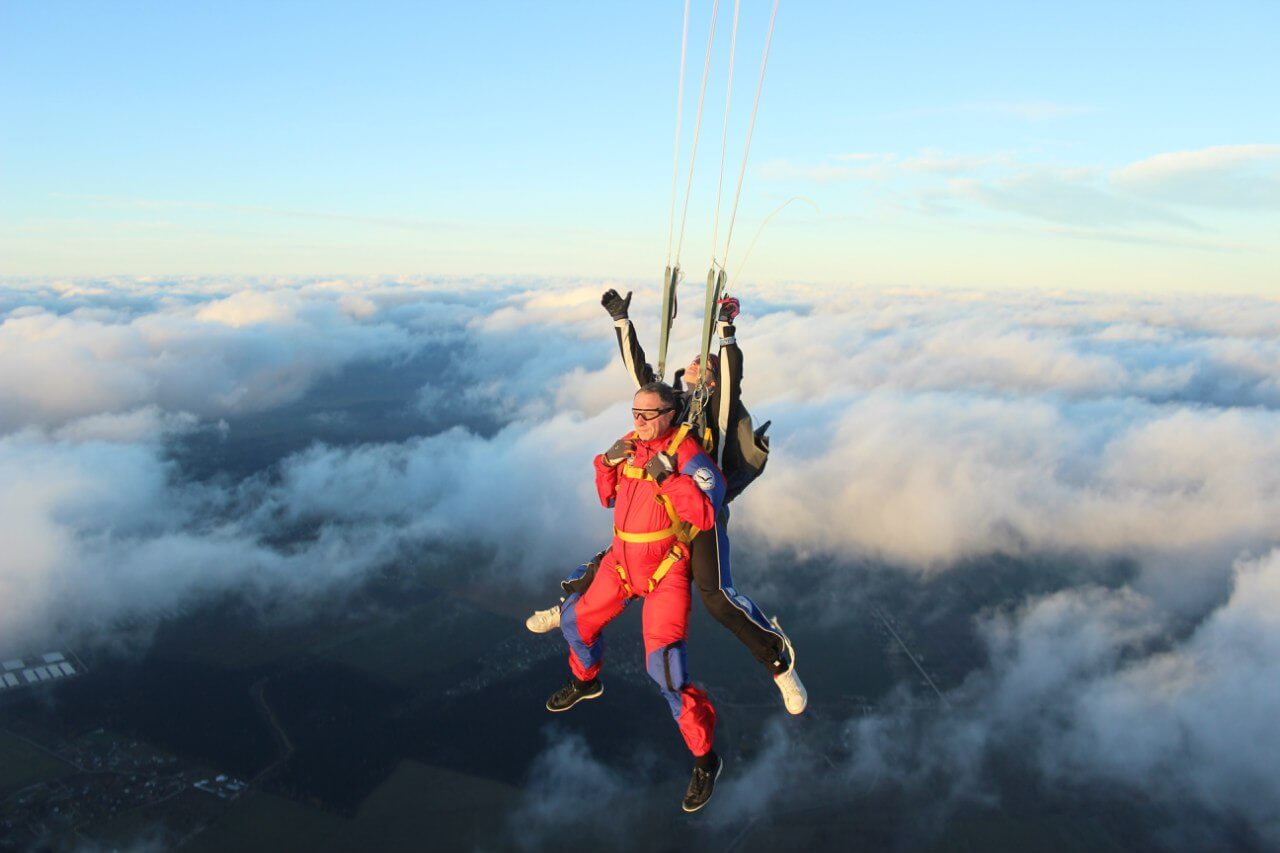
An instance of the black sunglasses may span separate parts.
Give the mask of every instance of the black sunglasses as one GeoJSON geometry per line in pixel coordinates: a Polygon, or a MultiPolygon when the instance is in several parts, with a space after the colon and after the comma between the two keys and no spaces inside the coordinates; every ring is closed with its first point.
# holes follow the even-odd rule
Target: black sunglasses
{"type": "Polygon", "coordinates": [[[674,411],[674,408],[662,408],[660,409],[632,409],[633,419],[638,418],[647,422],[657,418],[666,413],[674,411]]]}

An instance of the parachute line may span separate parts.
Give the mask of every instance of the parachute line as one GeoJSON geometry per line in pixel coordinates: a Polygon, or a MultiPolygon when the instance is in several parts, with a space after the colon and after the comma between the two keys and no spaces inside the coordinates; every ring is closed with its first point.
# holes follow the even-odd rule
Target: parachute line
{"type": "Polygon", "coordinates": [[[712,11],[712,16],[708,39],[691,150],[691,154],[679,235],[675,257],[675,266],[679,266],[682,249],[697,152],[704,103],[711,62],[718,12],[719,0],[715,0],[712,11]]]}
{"type": "Polygon", "coordinates": [[[713,223],[713,237],[711,249],[711,264],[715,266],[724,172],[727,152],[727,141],[734,73],[736,50],[736,40],[739,22],[741,0],[735,0],[728,70],[728,78],[723,123],[720,168],[717,190],[715,213],[713,223]]]}
{"type": "Polygon", "coordinates": [[[746,267],[752,252],[763,231],[770,221],[792,203],[796,201],[803,201],[813,207],[815,211],[821,212],[819,206],[809,198],[802,196],[794,196],[776,208],[762,221],[740,264],[738,265],[733,278],[725,289],[722,298],[727,296],[734,288],[740,274],[746,267]]]}
{"type": "Polygon", "coordinates": [[[677,94],[675,133],[673,149],[673,171],[671,185],[671,198],[669,220],[669,229],[667,253],[667,266],[671,266],[671,255],[674,236],[675,215],[678,187],[679,157],[685,76],[691,0],[686,0],[685,5],[682,32],[680,61],[677,94]]]}
{"type": "Polygon", "coordinates": [[[727,261],[745,174],[765,73],[778,8],[780,0],[774,0],[765,44],[760,67],[759,77],[754,99],[734,201],[731,212],[725,249],[722,257],[727,261]]]}

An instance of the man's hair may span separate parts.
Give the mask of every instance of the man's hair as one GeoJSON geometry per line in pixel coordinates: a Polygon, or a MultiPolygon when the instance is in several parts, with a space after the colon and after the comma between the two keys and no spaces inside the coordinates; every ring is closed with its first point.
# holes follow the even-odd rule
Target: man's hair
{"type": "Polygon", "coordinates": [[[673,409],[677,408],[677,395],[673,388],[665,382],[657,381],[653,381],[641,386],[638,390],[636,394],[644,392],[653,393],[659,396],[662,408],[669,408],[673,409]]]}

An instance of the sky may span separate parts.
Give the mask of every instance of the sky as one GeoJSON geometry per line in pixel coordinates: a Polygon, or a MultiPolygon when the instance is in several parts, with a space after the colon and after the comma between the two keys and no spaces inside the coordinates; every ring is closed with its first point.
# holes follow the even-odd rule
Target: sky
{"type": "MultiPolygon", "coordinates": [[[[123,275],[550,275],[655,280],[667,261],[682,3],[567,3],[24,3],[0,2],[0,275],[29,278],[123,275]]],[[[781,3],[732,245],[713,252],[712,238],[733,6],[722,5],[681,262],[695,280],[714,255],[747,281],[862,285],[1277,295],[1280,286],[1280,110],[1274,109],[1280,7],[1273,2],[1081,4],[781,3]],[[793,197],[753,243],[761,222],[793,197]]],[[[726,155],[722,220],[729,217],[770,4],[743,2],[726,155]]],[[[686,168],[711,6],[698,2],[690,23],[681,162],[686,168]]]]}

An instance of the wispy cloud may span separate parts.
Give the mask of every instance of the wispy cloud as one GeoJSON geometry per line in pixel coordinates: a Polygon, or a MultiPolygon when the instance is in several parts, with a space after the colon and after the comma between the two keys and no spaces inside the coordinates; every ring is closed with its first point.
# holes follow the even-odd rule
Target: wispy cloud
{"type": "Polygon", "coordinates": [[[1117,187],[1136,195],[1180,205],[1259,210],[1280,210],[1280,144],[1247,144],[1163,153],[1116,169],[1110,175],[1111,182],[1117,187]]]}
{"type": "Polygon", "coordinates": [[[1196,251],[1256,253],[1264,249],[1252,231],[1242,231],[1239,224],[1221,218],[1222,211],[1237,210],[1264,213],[1280,210],[1280,145],[1255,144],[1163,153],[1112,170],[1096,165],[1064,166],[1033,162],[1017,152],[958,153],[926,148],[912,155],[870,151],[841,153],[817,164],[777,160],[760,167],[763,179],[832,185],[861,184],[874,193],[879,204],[925,216],[975,221],[996,213],[1011,225],[1020,222],[1037,225],[1042,235],[1196,251]]]}
{"type": "Polygon", "coordinates": [[[1064,225],[1089,226],[1123,226],[1153,223],[1194,231],[1204,230],[1202,226],[1184,215],[1159,204],[1118,194],[1109,189],[1095,169],[1064,169],[1023,167],[1014,175],[993,180],[955,179],[948,185],[952,192],[989,208],[1064,225]]]}

